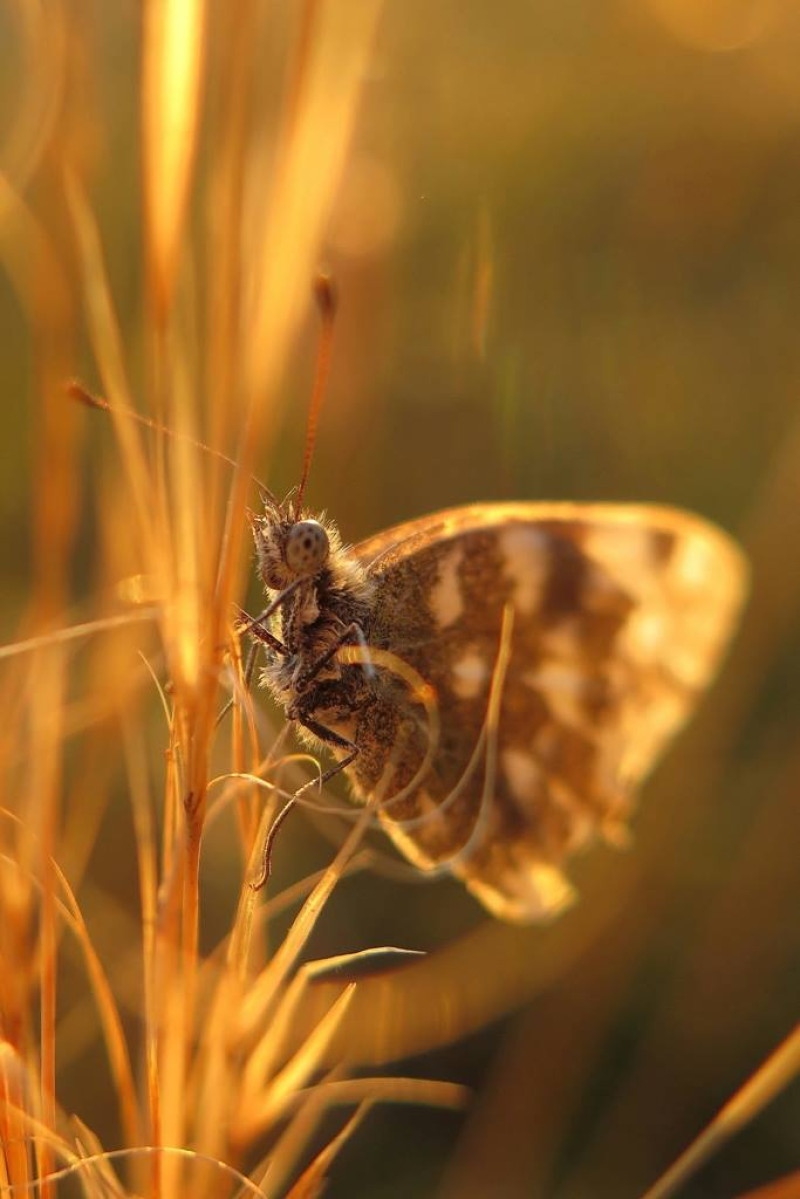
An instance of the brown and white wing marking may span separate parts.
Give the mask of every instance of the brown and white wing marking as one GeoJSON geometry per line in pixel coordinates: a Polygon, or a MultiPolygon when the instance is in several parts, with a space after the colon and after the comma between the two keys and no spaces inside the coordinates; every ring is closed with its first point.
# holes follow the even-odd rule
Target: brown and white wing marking
{"type": "MultiPolygon", "coordinates": [[[[493,913],[508,920],[531,921],[552,915],[572,897],[562,867],[566,857],[598,836],[620,840],[636,789],[713,676],[737,620],[746,589],[747,569],[742,553],[724,533],[696,517],[666,507],[551,504],[497,504],[456,509],[399,526],[358,545],[355,552],[377,586],[370,642],[399,656],[434,686],[442,728],[433,765],[418,788],[382,812],[385,827],[404,854],[423,869],[447,865],[493,913]],[[504,609],[513,609],[510,658],[504,675],[497,728],[487,734],[487,708],[497,666],[504,609]]],[[[398,792],[418,769],[424,745],[422,713],[397,683],[388,682],[391,698],[364,713],[356,788],[365,795],[381,776],[387,755],[378,748],[401,740],[400,757],[388,794],[398,792]]]]}

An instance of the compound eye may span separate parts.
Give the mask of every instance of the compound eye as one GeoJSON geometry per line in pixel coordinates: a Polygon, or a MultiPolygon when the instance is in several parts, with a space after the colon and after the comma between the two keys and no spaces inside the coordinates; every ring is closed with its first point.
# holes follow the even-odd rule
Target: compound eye
{"type": "Polygon", "coordinates": [[[329,555],[330,547],[327,533],[319,521],[307,520],[294,524],[289,530],[285,545],[285,556],[287,564],[292,571],[299,575],[311,575],[317,573],[326,563],[329,555]]]}

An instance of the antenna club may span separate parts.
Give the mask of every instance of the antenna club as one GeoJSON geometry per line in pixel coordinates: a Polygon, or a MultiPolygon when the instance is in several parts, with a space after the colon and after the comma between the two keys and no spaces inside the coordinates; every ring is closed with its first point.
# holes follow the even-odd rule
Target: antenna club
{"type": "Polygon", "coordinates": [[[110,411],[110,406],[107,401],[94,396],[85,389],[77,380],[74,379],[67,382],[65,386],[65,390],[68,397],[88,407],[103,411],[110,411]]]}
{"type": "Polygon", "coordinates": [[[332,276],[324,271],[316,276],[313,286],[314,296],[322,318],[325,322],[330,322],[334,319],[338,306],[338,294],[332,276]]]}

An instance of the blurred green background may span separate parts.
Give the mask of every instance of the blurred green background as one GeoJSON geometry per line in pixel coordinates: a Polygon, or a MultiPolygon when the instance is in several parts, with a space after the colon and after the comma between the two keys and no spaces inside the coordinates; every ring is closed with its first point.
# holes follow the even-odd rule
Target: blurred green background
{"type": "MultiPolygon", "coordinates": [[[[671,0],[511,0],[499,6],[468,0],[387,4],[325,254],[341,295],[334,364],[308,499],[335,517],[347,542],[437,508],[474,500],[559,498],[663,502],[690,508],[747,537],[756,564],[754,606],[715,699],[736,695],[723,738],[700,743],[711,760],[680,744],[646,791],[633,852],[652,864],[658,900],[641,937],[629,941],[624,911],[593,946],[528,1005],[459,1043],[403,1065],[403,1072],[462,1080],[477,1090],[467,1118],[415,1109],[377,1108],[341,1155],[329,1196],[630,1199],[650,1184],[794,1024],[800,995],[800,742],[800,541],[799,303],[800,291],[800,9],[791,3],[671,0]],[[662,860],[658,838],[678,786],[682,804],[704,797],[662,860]]],[[[96,3],[80,10],[93,41],[95,199],[127,342],[136,355],[141,301],[137,124],[137,16],[133,5],[96,3]]],[[[29,504],[37,433],[29,418],[35,351],[15,294],[5,278],[0,283],[0,384],[2,388],[0,511],[5,562],[0,617],[8,641],[28,587],[29,504]]],[[[344,883],[314,936],[317,955],[384,943],[435,950],[484,919],[457,883],[410,884],[362,876],[344,883]]],[[[799,1167],[800,1090],[795,1085],[680,1192],[684,1199],[726,1199],[799,1167]]],[[[312,311],[293,360],[280,445],[260,471],[279,494],[298,480],[316,325],[312,311]]],[[[222,934],[234,899],[238,865],[224,833],[205,847],[204,939],[222,934]]],[[[329,842],[302,817],[287,824],[276,887],[328,860],[329,842]]],[[[12,15],[0,7],[0,138],[12,132],[20,81],[12,15]]],[[[89,1084],[81,1055],[66,1070],[61,1097],[104,1135],[103,1095],[89,1084]]],[[[91,881],[133,907],[135,863],[98,851],[91,881]]],[[[586,906],[614,881],[616,855],[599,849],[601,864],[580,883],[586,906]]],[[[114,453],[106,429],[91,428],[86,459],[114,453]]],[[[105,829],[105,846],[125,846],[128,816],[121,796],[119,826],[105,829]]],[[[647,873],[633,892],[631,920],[649,905],[647,873]]],[[[92,561],[93,522],[87,516],[79,561],[92,561]]],[[[535,930],[517,951],[537,953],[535,930]]]]}

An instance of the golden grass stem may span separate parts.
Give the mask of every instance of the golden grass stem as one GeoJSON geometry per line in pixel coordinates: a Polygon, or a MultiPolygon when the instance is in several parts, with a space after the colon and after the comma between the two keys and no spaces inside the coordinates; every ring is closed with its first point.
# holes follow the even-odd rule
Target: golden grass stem
{"type": "MultiPolygon", "coordinates": [[[[292,1117],[268,1154],[251,1170],[250,1175],[270,1196],[283,1195],[289,1179],[297,1169],[300,1156],[327,1109],[324,1099],[318,1089],[314,1088],[292,1117]]],[[[342,1067],[336,1067],[323,1076],[323,1081],[328,1082],[340,1078],[343,1073],[342,1067]]]]}
{"type": "Polygon", "coordinates": [[[17,1186],[26,1186],[29,1178],[29,1166],[28,1143],[25,1139],[23,1121],[19,1114],[24,1108],[25,1069],[15,1048],[8,1041],[0,1039],[0,1147],[2,1151],[0,1157],[3,1167],[4,1181],[17,1186]]]}
{"type": "Polygon", "coordinates": [[[797,1199],[800,1194],[800,1170],[785,1177],[737,1197],[737,1199],[797,1199]]]}
{"type": "Polygon", "coordinates": [[[153,606],[117,615],[90,621],[40,634],[26,639],[0,646],[0,660],[34,652],[38,650],[59,645],[84,638],[108,630],[125,626],[137,621],[148,621],[156,619],[159,614],[159,609],[153,606]]]}
{"type": "Polygon", "coordinates": [[[246,1145],[263,1132],[277,1119],[319,1066],[347,1010],[355,992],[355,984],[349,984],[335,1001],[326,1015],[318,1023],[305,1042],[277,1075],[267,1082],[260,1094],[244,1094],[235,1122],[236,1138],[246,1145]]]}
{"type": "Polygon", "coordinates": [[[121,336],[111,297],[97,225],[81,181],[75,173],[69,170],[65,173],[65,191],[68,209],[75,233],[81,263],[86,311],[93,347],[107,395],[111,401],[111,410],[124,468],[130,487],[137,519],[142,560],[153,560],[153,574],[160,582],[167,576],[159,554],[160,540],[156,535],[151,506],[151,480],[141,445],[132,424],[121,415],[116,416],[116,409],[133,408],[126,370],[121,336]]]}
{"type": "Polygon", "coordinates": [[[331,863],[326,869],[301,909],[273,959],[256,981],[242,1006],[240,1021],[240,1035],[246,1040],[250,1038],[266,1018],[277,993],[297,960],[320,915],[325,904],[367,829],[371,817],[382,797],[381,789],[377,787],[371,799],[359,813],[359,817],[331,863]]]}
{"type": "Polygon", "coordinates": [[[341,1129],[319,1152],[287,1194],[287,1199],[312,1199],[319,1194],[324,1184],[328,1172],[336,1156],[355,1132],[374,1105],[374,1100],[366,1099],[360,1104],[341,1129]]]}
{"type": "Polygon", "coordinates": [[[54,862],[53,868],[65,893],[67,905],[81,946],[100,1015],[117,1096],[120,1107],[121,1127],[124,1135],[130,1144],[138,1144],[141,1138],[141,1124],[135,1084],[123,1026],[110,984],[90,937],[78,904],[66,878],[54,862]]]}
{"type": "MultiPolygon", "coordinates": [[[[30,810],[36,816],[40,834],[41,858],[39,868],[42,885],[40,916],[40,1101],[43,1122],[52,1129],[56,1126],[56,984],[57,950],[55,872],[53,863],[56,849],[59,812],[60,776],[60,711],[63,695],[63,663],[60,655],[51,655],[46,667],[40,658],[34,665],[34,679],[37,701],[34,708],[31,744],[32,756],[30,810]]],[[[50,1172],[50,1148],[47,1141],[37,1140],[38,1175],[43,1178],[50,1172]]],[[[41,1199],[51,1199],[52,1189],[43,1181],[41,1199]]]]}
{"type": "MultiPolygon", "coordinates": [[[[65,902],[54,899],[59,914],[74,934],[83,953],[87,971],[100,1017],[110,1064],[120,1105],[121,1125],[131,1143],[137,1143],[140,1136],[140,1125],[135,1086],[122,1023],[110,984],[90,937],[78,903],[66,878],[55,860],[51,860],[51,872],[65,894],[65,902]]],[[[13,868],[18,864],[6,855],[0,855],[0,862],[13,868]]],[[[39,887],[44,905],[45,885],[43,879],[36,879],[35,884],[39,887]]]]}
{"type": "Polygon", "coordinates": [[[200,99],[204,62],[206,7],[204,0],[147,0],[143,8],[142,122],[146,241],[153,310],[158,324],[163,323],[174,292],[199,128],[200,99]]]}
{"type": "Polygon", "coordinates": [[[666,1199],[695,1174],[700,1167],[732,1137],[744,1127],[800,1073],[800,1025],[798,1025],[752,1076],[723,1107],[714,1119],[657,1182],[644,1193],[641,1199],[666,1199]]]}
{"type": "MultiPolygon", "coordinates": [[[[455,1110],[462,1110],[471,1099],[472,1093],[468,1087],[453,1083],[397,1076],[372,1076],[363,1078],[316,1084],[330,1104],[358,1104],[367,1101],[440,1107],[455,1110]]],[[[300,1091],[292,1103],[301,1103],[307,1093],[300,1091]]]]}
{"type": "MultiPolygon", "coordinates": [[[[148,1102],[148,1143],[158,1146],[161,1142],[160,1099],[158,1081],[158,1062],[157,953],[156,929],[157,913],[157,847],[151,800],[144,764],[145,750],[135,726],[126,721],[123,728],[136,843],[142,927],[142,958],[145,1013],[145,1067],[148,1102]]],[[[151,1199],[161,1199],[161,1159],[156,1153],[151,1159],[150,1182],[151,1199]]]]}
{"type": "MultiPolygon", "coordinates": [[[[63,1139],[50,1135],[52,1146],[69,1164],[51,1174],[50,1181],[55,1183],[67,1180],[99,1165],[156,1157],[178,1160],[185,1164],[198,1163],[211,1166],[230,1181],[238,1183],[241,1196],[254,1196],[258,1199],[266,1199],[264,1191],[239,1171],[227,1163],[202,1152],[178,1146],[141,1146],[103,1151],[93,1155],[81,1156],[71,1151],[63,1139]]],[[[21,1113],[27,1127],[44,1137],[49,1131],[22,1112],[21,1113]]],[[[97,1199],[107,1199],[108,1190],[98,1193],[97,1199]]],[[[179,1199],[187,1199],[186,1192],[179,1199]]]]}

